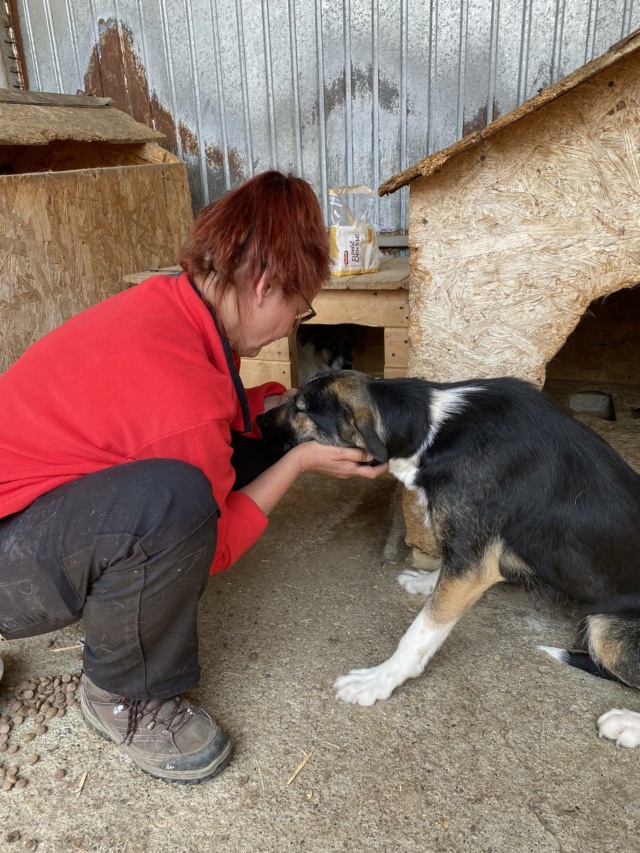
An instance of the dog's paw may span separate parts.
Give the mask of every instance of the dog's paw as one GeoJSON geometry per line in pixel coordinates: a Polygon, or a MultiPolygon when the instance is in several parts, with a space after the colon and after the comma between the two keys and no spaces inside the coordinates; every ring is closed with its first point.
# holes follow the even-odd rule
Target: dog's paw
{"type": "Polygon", "coordinates": [[[432,593],[437,583],[439,575],[439,571],[426,571],[411,569],[407,569],[399,574],[396,579],[402,588],[407,592],[411,594],[417,594],[428,595],[432,593]]]}
{"type": "Polygon", "coordinates": [[[597,722],[599,736],[615,741],[618,746],[634,748],[640,745],[640,714],[626,709],[612,709],[600,717],[597,722]]]}
{"type": "Polygon", "coordinates": [[[338,678],[332,687],[337,691],[336,698],[348,703],[371,707],[377,700],[387,699],[392,693],[394,686],[387,677],[383,668],[385,664],[367,669],[352,670],[346,675],[338,678]]]}

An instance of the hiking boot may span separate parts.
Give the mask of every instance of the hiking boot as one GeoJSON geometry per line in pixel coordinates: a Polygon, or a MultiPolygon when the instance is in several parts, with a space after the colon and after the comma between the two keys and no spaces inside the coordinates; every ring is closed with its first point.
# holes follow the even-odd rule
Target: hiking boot
{"type": "Polygon", "coordinates": [[[228,764],[231,753],[231,745],[223,731],[209,715],[180,696],[143,700],[130,700],[100,689],[83,674],[81,681],[80,698],[82,712],[85,720],[107,739],[113,740],[145,772],[164,781],[182,784],[196,784],[214,777],[228,764]]]}

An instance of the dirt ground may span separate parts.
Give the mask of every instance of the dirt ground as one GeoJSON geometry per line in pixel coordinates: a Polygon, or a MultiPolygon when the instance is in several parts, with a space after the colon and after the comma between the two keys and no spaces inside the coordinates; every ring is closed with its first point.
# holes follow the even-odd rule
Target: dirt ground
{"type": "MultiPolygon", "coordinates": [[[[27,787],[0,793],[0,851],[38,850],[47,853],[97,851],[263,852],[338,851],[485,851],[491,853],[522,851],[640,851],[640,750],[625,750],[597,738],[594,721],[611,706],[640,710],[640,694],[559,665],[536,649],[536,644],[571,645],[575,630],[569,609],[530,600],[518,585],[494,587],[459,623],[423,676],[400,687],[389,700],[366,709],[336,702],[330,685],[352,667],[376,664],[389,656],[422,604],[394,582],[409,558],[397,512],[397,483],[387,476],[372,483],[303,477],[273,514],[267,533],[233,570],[211,578],[200,611],[203,678],[190,697],[216,716],[234,742],[233,762],[217,779],[194,787],[174,787],[144,776],[117,748],[86,728],[77,709],[48,722],[48,732],[25,744],[24,737],[34,726],[32,719],[11,731],[9,743],[19,744],[17,753],[0,755],[0,763],[18,765],[27,787]],[[310,758],[290,786],[287,780],[311,751],[310,758]],[[41,756],[35,765],[25,763],[32,752],[41,756]],[[64,780],[54,778],[59,768],[67,770],[64,780]]],[[[52,650],[73,645],[83,633],[80,624],[51,635],[2,645],[5,673],[0,689],[0,712],[6,713],[14,689],[26,678],[79,672],[80,652],[52,650]]],[[[639,419],[625,427],[638,439],[639,419]]]]}

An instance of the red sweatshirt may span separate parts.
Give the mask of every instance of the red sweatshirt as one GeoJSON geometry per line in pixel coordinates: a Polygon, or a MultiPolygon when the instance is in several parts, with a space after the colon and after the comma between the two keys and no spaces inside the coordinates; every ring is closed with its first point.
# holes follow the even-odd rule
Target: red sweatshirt
{"type": "MultiPolygon", "coordinates": [[[[76,315],[35,343],[0,378],[0,518],[22,510],[42,494],[79,477],[117,464],[148,458],[173,458],[198,466],[209,478],[220,512],[217,547],[211,573],[228,568],[262,535],[268,519],[248,496],[231,490],[236,476],[231,465],[230,429],[243,430],[243,416],[221,340],[211,315],[185,274],[178,276],[155,276],[76,315]]],[[[252,422],[263,409],[265,396],[284,393],[283,385],[270,383],[247,391],[252,422]]]]}

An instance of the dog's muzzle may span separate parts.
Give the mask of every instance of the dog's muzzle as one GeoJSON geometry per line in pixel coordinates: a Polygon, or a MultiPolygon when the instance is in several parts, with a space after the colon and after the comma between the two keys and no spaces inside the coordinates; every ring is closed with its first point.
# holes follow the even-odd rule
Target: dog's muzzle
{"type": "Polygon", "coordinates": [[[262,413],[256,417],[256,422],[263,437],[268,446],[275,451],[280,452],[286,452],[295,446],[296,442],[291,428],[287,419],[287,413],[289,409],[289,404],[288,402],[262,413]]]}

